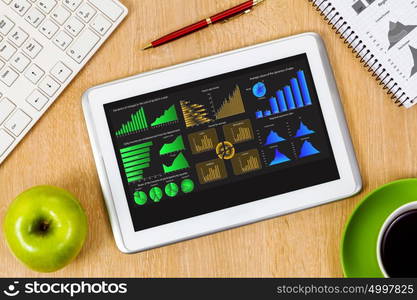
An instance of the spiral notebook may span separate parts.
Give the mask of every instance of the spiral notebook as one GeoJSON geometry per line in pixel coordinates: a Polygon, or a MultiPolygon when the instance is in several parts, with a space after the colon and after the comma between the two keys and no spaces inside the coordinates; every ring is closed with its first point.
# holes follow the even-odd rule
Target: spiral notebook
{"type": "Polygon", "coordinates": [[[328,23],[352,50],[360,61],[387,92],[396,104],[409,108],[417,103],[417,0],[308,0],[321,14],[328,23]]]}

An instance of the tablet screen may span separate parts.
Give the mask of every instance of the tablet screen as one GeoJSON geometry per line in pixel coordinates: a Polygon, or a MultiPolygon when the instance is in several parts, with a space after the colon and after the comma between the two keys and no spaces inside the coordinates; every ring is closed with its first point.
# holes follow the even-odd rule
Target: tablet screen
{"type": "Polygon", "coordinates": [[[306,55],[304,54],[252,67],[115,102],[104,106],[135,231],[142,230],[304,188],[336,180],[340,178],[324,121],[315,85],[321,78],[313,78],[306,55]]]}

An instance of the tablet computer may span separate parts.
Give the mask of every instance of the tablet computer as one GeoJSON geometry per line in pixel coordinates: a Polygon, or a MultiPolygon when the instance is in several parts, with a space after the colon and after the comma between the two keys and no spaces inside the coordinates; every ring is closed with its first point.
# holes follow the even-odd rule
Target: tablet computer
{"type": "Polygon", "coordinates": [[[129,253],[143,250],[285,214],[350,196],[361,190],[361,179],[332,71],[322,41],[316,34],[308,33],[193,61],[109,83],[89,89],[83,96],[83,108],[99,176],[117,245],[121,251],[129,253]]]}

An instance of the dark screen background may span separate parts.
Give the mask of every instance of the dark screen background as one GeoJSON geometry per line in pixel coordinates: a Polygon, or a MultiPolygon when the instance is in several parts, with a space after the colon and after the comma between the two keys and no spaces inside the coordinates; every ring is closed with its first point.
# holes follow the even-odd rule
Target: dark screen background
{"type": "Polygon", "coordinates": [[[223,209],[304,188],[339,179],[339,175],[325,126],[314,82],[311,72],[306,55],[304,54],[253,67],[115,102],[104,106],[135,230],[137,231],[223,209]],[[304,71],[312,104],[260,118],[256,118],[256,112],[270,110],[269,98],[277,96],[277,91],[289,85],[291,79],[296,78],[299,70],[304,71]],[[151,145],[145,154],[147,163],[140,180],[129,182],[121,150],[147,143],[151,145]],[[128,123],[139,110],[143,111],[147,128],[127,128],[128,133],[119,133],[123,126],[128,123]],[[224,141],[230,141],[230,127],[232,131],[233,159],[223,159],[224,141]],[[196,144],[200,150],[205,141],[192,139],[196,136],[208,136],[214,149],[196,153],[196,144]],[[161,154],[163,150],[177,139],[182,139],[184,147],[171,153],[161,154]],[[178,157],[187,161],[183,168],[167,173],[165,167],[171,167],[178,157]],[[272,130],[285,140],[269,145],[265,144],[272,130]],[[317,152],[301,158],[302,146],[312,145],[317,152]],[[173,105],[177,119],[161,124],[161,116],[172,115],[173,105]],[[289,160],[270,166],[276,157],[276,150],[289,160]],[[193,190],[184,192],[181,185],[185,180],[194,182],[193,190]],[[296,136],[302,124],[310,131],[304,136],[296,136]],[[254,86],[258,83],[266,88],[254,92],[254,86]],[[183,113],[193,107],[192,114],[183,113]],[[214,148],[220,143],[220,152],[214,148]],[[247,135],[248,140],[238,141],[247,135]],[[162,193],[154,193],[159,188],[162,193]]]}

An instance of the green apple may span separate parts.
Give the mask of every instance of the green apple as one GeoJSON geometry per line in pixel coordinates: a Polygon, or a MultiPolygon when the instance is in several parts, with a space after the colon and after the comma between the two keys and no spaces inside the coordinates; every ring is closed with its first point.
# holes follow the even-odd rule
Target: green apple
{"type": "Polygon", "coordinates": [[[88,227],[87,218],[83,209],[76,198],[68,192],[62,189],[51,186],[37,186],[24,192],[17,197],[10,206],[6,214],[3,227],[8,246],[16,257],[24,264],[28,267],[36,271],[43,272],[52,272],[61,269],[77,256],[83,245],[87,235],[88,227]]]}

